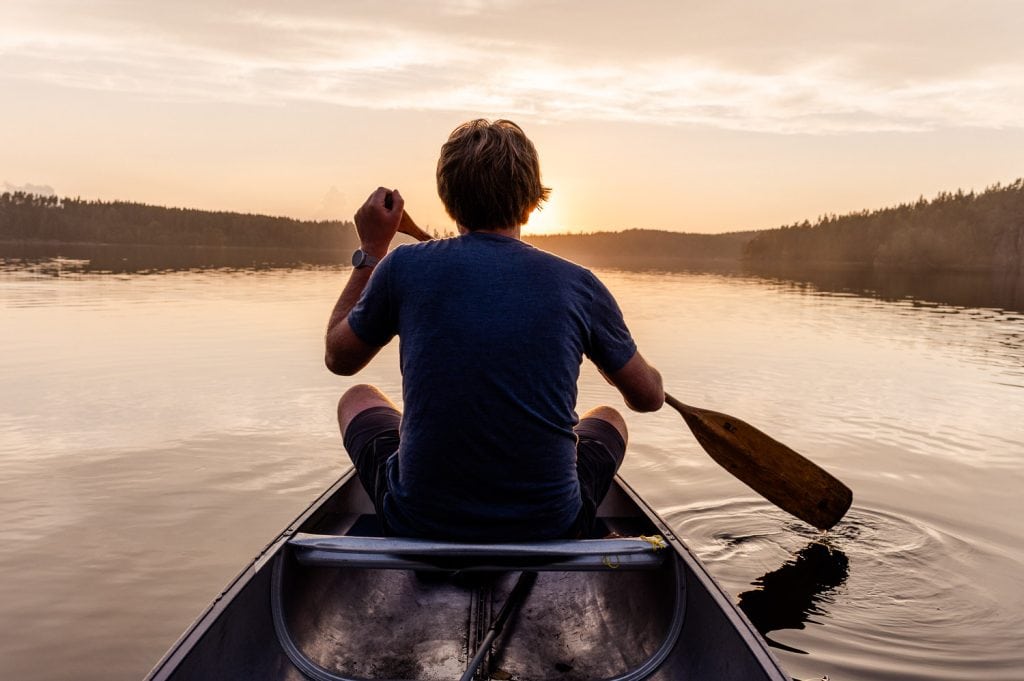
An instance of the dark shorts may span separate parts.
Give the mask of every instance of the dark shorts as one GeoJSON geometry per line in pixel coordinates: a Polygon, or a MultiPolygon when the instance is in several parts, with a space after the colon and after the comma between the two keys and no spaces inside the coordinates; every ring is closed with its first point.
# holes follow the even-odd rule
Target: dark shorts
{"type": "MultiPolygon", "coordinates": [[[[615,427],[602,419],[584,418],[574,429],[578,437],[577,454],[577,472],[581,488],[582,508],[566,536],[573,537],[589,537],[593,531],[597,507],[607,493],[625,454],[625,443],[615,427]]],[[[389,407],[373,407],[363,411],[353,418],[343,436],[343,441],[358,475],[380,517],[387,488],[386,464],[389,457],[398,450],[401,413],[389,407]]]]}

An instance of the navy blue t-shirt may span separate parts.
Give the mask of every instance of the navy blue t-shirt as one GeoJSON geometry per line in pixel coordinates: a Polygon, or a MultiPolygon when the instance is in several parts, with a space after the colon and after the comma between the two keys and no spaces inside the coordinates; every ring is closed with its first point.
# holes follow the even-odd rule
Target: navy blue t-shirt
{"type": "Polygon", "coordinates": [[[398,334],[404,405],[399,451],[388,461],[388,489],[382,512],[395,534],[468,540],[508,540],[562,536],[569,529],[582,505],[575,465],[577,382],[583,355],[589,357],[605,374],[615,373],[636,353],[636,346],[610,293],[590,271],[509,236],[471,232],[460,237],[398,247],[380,262],[348,320],[355,334],[366,343],[382,347],[398,334]]]}

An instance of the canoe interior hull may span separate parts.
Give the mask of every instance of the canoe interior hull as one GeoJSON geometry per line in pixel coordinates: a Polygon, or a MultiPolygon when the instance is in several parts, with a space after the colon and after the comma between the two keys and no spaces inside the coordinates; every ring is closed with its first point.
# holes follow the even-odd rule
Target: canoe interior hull
{"type": "MultiPolygon", "coordinates": [[[[150,679],[277,679],[418,679],[423,681],[459,679],[515,584],[519,571],[458,572],[302,565],[286,543],[296,531],[323,534],[362,534],[373,531],[373,509],[356,478],[347,475],[251,564],[154,669],[150,679]]],[[[660,568],[637,570],[616,568],[613,557],[594,571],[543,571],[486,656],[477,678],[574,681],[586,679],[684,679],[754,681],[788,679],[753,628],[668,528],[619,480],[598,512],[605,529],[629,536],[663,534],[672,545],[660,568]]]]}

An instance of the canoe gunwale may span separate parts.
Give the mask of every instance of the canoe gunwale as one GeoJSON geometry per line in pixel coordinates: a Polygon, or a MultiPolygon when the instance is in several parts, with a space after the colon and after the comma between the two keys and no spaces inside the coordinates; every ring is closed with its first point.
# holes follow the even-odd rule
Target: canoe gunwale
{"type": "Polygon", "coordinates": [[[320,509],[329,500],[356,475],[355,469],[351,468],[341,476],[303,510],[291,523],[262,549],[247,566],[239,572],[195,619],[145,677],[144,681],[155,681],[170,677],[181,662],[237,596],[275,556],[279,554],[289,538],[320,509]]]}
{"type": "Polygon", "coordinates": [[[769,648],[766,640],[742,611],[733,602],[730,595],[719,583],[687,545],[682,542],[660,517],[618,473],[614,479],[622,490],[650,520],[674,549],[679,561],[684,562],[688,570],[717,604],[755,656],[764,671],[771,674],[780,681],[792,681],[792,677],[784,672],[780,663],[769,648]]]}

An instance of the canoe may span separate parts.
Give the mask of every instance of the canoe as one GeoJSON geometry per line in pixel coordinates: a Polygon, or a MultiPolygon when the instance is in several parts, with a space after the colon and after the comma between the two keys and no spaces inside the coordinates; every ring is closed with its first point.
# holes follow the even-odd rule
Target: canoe
{"type": "Polygon", "coordinates": [[[691,551],[620,477],[598,510],[598,538],[502,544],[468,544],[381,537],[373,506],[351,470],[315,501],[240,573],[154,667],[146,679],[292,680],[341,681],[371,679],[451,680],[470,677],[479,679],[571,681],[597,679],[616,681],[695,679],[703,681],[790,681],[756,630],[691,551]]]}

